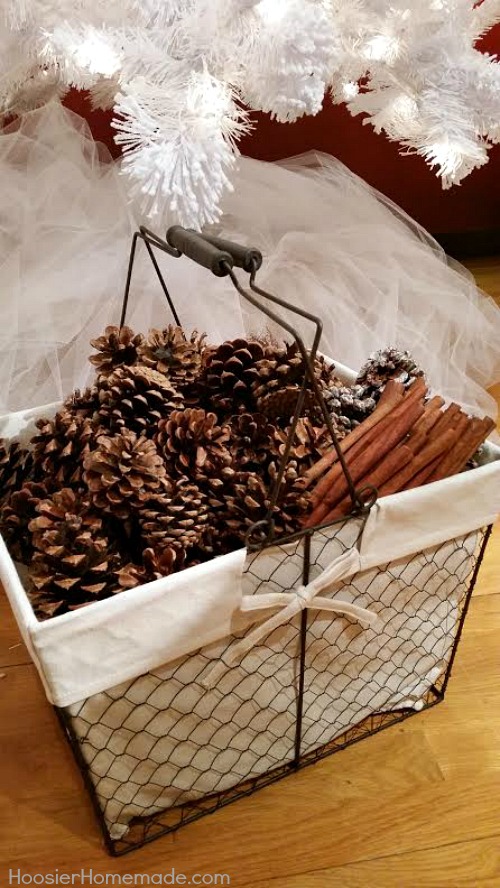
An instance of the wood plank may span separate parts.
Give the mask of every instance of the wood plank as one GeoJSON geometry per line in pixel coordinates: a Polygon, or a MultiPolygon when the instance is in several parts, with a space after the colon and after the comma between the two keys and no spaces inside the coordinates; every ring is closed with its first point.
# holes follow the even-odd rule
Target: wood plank
{"type": "Polygon", "coordinates": [[[490,541],[486,550],[474,595],[494,595],[500,592],[500,523],[497,523],[494,527],[490,541]]]}
{"type": "Polygon", "coordinates": [[[0,672],[6,667],[21,664],[28,664],[32,661],[22,639],[7,598],[2,588],[0,586],[0,672]]]}
{"type": "Polygon", "coordinates": [[[497,888],[500,883],[500,844],[498,835],[471,842],[465,842],[404,854],[397,854],[389,857],[336,868],[301,874],[295,877],[278,878],[256,882],[253,888],[369,888],[437,888],[497,888]]]}

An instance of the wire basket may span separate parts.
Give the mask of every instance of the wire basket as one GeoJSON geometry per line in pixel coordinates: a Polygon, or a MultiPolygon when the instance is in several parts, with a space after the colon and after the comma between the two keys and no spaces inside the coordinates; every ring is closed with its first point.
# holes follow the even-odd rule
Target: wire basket
{"type": "MultiPolygon", "coordinates": [[[[144,243],[176,323],[181,322],[155,257],[156,248],[178,258],[184,254],[219,276],[228,276],[240,295],[293,338],[303,359],[304,377],[297,389],[297,403],[265,519],[249,529],[242,583],[246,611],[259,611],[259,617],[231,624],[231,631],[173,658],[165,652],[165,664],[93,694],[56,709],[87,786],[110,854],[120,855],[162,836],[443,700],[470,600],[490,532],[489,521],[470,523],[460,531],[446,533],[382,563],[376,558],[361,567],[358,548],[377,500],[377,491],[369,487],[359,491],[354,485],[313,370],[322,331],[320,320],[257,287],[256,276],[263,260],[258,251],[174,227],[163,240],[143,227],[134,235],[121,317],[125,325],[138,242],[144,243]],[[315,408],[321,412],[347,480],[351,504],[350,515],[331,524],[302,531],[286,539],[276,539],[273,516],[299,418],[311,407],[311,392],[315,408]],[[284,309],[314,325],[314,342],[309,351],[295,328],[277,310],[284,309]],[[242,287],[234,271],[235,266],[249,274],[249,290],[242,287]],[[269,616],[279,603],[280,613],[269,616]]],[[[33,625],[14,566],[4,553],[0,571],[20,624],[33,625]]],[[[43,654],[34,637],[32,648],[43,654]]]]}
{"type": "MultiPolygon", "coordinates": [[[[468,535],[355,577],[345,591],[353,601],[384,610],[388,616],[384,636],[375,638],[348,621],[337,621],[306,611],[272,633],[226,673],[215,689],[207,691],[202,680],[215,661],[223,658],[236,639],[232,638],[69,707],[57,709],[90,793],[109,853],[119,856],[221,808],[443,700],[471,596],[490,532],[486,530],[468,535]]],[[[319,534],[319,550],[310,565],[328,555],[327,548],[344,546],[348,536],[340,529],[334,534],[319,534]]],[[[266,579],[251,573],[256,563],[250,558],[246,574],[257,593],[266,579]]]]}

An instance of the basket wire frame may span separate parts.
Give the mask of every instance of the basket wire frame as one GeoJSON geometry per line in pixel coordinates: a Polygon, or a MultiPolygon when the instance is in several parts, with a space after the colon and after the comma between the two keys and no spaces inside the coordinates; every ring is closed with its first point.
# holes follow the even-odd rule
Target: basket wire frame
{"type": "MultiPolygon", "coordinates": [[[[304,748],[307,735],[303,728],[304,718],[307,714],[306,688],[311,665],[307,661],[312,625],[317,616],[306,609],[298,618],[294,642],[297,659],[297,676],[294,685],[294,698],[295,738],[293,754],[285,763],[277,763],[266,772],[242,781],[230,788],[141,817],[133,817],[126,834],[118,838],[113,835],[106,820],[102,796],[99,791],[100,779],[96,779],[95,768],[84,748],[88,745],[93,725],[87,724],[81,729],[85,711],[75,712],[75,707],[56,708],[56,712],[71,745],[90,797],[109,853],[113,856],[121,856],[197,820],[257,791],[391,726],[434,706],[443,700],[452,670],[471,598],[492,528],[490,527],[476,533],[478,539],[471,565],[470,552],[463,548],[464,564],[467,559],[471,567],[466,578],[459,578],[456,559],[452,560],[449,567],[444,563],[443,583],[450,583],[461,590],[456,616],[453,639],[445,670],[426,692],[419,708],[411,707],[373,712],[329,741],[310,744],[312,748],[304,748]]],[[[387,571],[388,583],[392,580],[391,565],[380,568],[379,573],[387,571]]],[[[106,702],[109,710],[116,702],[116,695],[110,695],[106,702]]],[[[334,702],[327,699],[325,708],[334,702]]],[[[106,722],[106,709],[101,715],[106,722]]],[[[130,682],[130,690],[134,688],[134,682],[130,682]]],[[[460,552],[460,541],[455,541],[460,552]]],[[[427,563],[432,567],[432,557],[427,563]]],[[[307,580],[306,568],[303,579],[307,580]]],[[[310,563],[305,558],[304,565],[310,563]]],[[[412,560],[408,566],[411,571],[412,560]]]]}
{"type": "MultiPolygon", "coordinates": [[[[258,251],[178,228],[170,229],[165,241],[142,226],[133,238],[120,322],[120,326],[125,325],[138,240],[144,243],[175,322],[180,326],[180,319],[154,254],[155,248],[176,258],[185,255],[211,269],[217,276],[228,276],[241,296],[286,330],[295,340],[304,361],[304,377],[300,390],[287,444],[279,468],[276,484],[270,495],[270,506],[267,519],[250,529],[247,542],[249,553],[260,553],[270,546],[283,546],[295,541],[302,546],[302,583],[306,586],[310,579],[312,538],[323,528],[304,529],[285,540],[275,540],[272,516],[297,425],[304,408],[307,388],[311,388],[329,431],[347,480],[352,504],[351,514],[329,525],[330,529],[343,526],[353,519],[359,523],[359,540],[370,510],[376,500],[377,492],[372,487],[357,491],[349,473],[326,406],[314,374],[314,365],[322,330],[321,320],[258,288],[255,278],[262,261],[258,251]],[[314,341],[309,354],[298,332],[270,307],[267,302],[308,319],[315,327],[314,341]],[[249,274],[249,290],[243,288],[233,271],[233,264],[249,274]]],[[[85,700],[80,710],[76,707],[55,708],[70,743],[91,799],[109,853],[113,856],[121,856],[279,780],[420,711],[411,707],[372,713],[325,742],[317,740],[307,749],[307,685],[310,674],[308,655],[312,627],[317,616],[306,609],[289,626],[296,671],[287,711],[294,727],[294,738],[288,761],[272,760],[265,772],[242,780],[229,788],[205,793],[201,797],[132,819],[126,832],[117,838],[110,829],[101,790],[101,782],[107,779],[106,769],[101,777],[96,772],[95,760],[90,752],[93,724],[85,722],[85,700]]],[[[448,683],[472,593],[491,530],[481,531],[479,545],[467,580],[456,578],[456,586],[461,592],[453,643],[445,671],[426,693],[421,709],[429,708],[442,700],[448,683]]],[[[102,712],[102,720],[117,701],[111,692],[102,712]]],[[[449,570],[446,581],[453,583],[453,570],[449,570]]],[[[325,709],[334,701],[327,700],[325,709]]],[[[103,750],[95,750],[96,758],[103,750]]],[[[131,681],[129,691],[135,686],[131,681]]]]}

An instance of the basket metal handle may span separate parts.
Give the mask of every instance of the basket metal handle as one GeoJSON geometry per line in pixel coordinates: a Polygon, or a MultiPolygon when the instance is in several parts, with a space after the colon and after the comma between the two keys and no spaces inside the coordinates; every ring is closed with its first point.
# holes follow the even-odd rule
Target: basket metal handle
{"type": "Polygon", "coordinates": [[[191,229],[186,229],[180,226],[171,226],[167,232],[166,239],[169,246],[198,264],[209,269],[216,277],[223,277],[228,275],[229,271],[235,263],[231,252],[211,242],[206,238],[191,229]]]}
{"type": "Polygon", "coordinates": [[[207,234],[203,234],[204,240],[221,250],[231,255],[235,267],[240,268],[249,274],[255,273],[261,268],[263,261],[262,253],[257,249],[253,247],[247,247],[228,240],[207,234]]]}

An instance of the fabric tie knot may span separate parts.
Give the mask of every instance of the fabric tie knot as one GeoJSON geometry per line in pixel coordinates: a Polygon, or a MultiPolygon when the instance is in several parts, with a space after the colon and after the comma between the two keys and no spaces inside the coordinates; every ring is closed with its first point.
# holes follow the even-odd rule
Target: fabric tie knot
{"type": "Polygon", "coordinates": [[[294,617],[308,608],[320,611],[329,611],[338,615],[346,616],[356,621],[364,628],[372,628],[377,624],[378,618],[374,612],[343,600],[320,597],[320,593],[326,592],[347,577],[351,576],[359,570],[361,566],[359,550],[353,548],[332,561],[316,578],[306,585],[302,584],[290,592],[278,593],[266,593],[243,596],[240,610],[245,613],[279,607],[280,611],[259,625],[229,648],[221,659],[201,682],[208,689],[213,688],[228,668],[240,660],[253,648],[274,630],[290,621],[294,617]]]}

